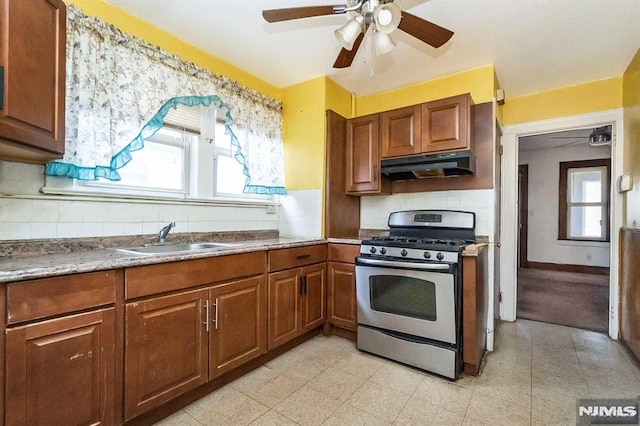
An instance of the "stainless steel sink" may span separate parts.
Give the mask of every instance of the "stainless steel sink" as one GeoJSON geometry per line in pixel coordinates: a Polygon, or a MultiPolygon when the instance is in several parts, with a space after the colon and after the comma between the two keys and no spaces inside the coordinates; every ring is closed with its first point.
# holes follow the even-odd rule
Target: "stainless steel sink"
{"type": "Polygon", "coordinates": [[[125,252],[148,255],[173,253],[186,252],[201,250],[230,248],[239,246],[238,244],[230,243],[204,242],[200,243],[174,243],[152,244],[143,246],[127,248],[120,248],[117,250],[125,252]]]}

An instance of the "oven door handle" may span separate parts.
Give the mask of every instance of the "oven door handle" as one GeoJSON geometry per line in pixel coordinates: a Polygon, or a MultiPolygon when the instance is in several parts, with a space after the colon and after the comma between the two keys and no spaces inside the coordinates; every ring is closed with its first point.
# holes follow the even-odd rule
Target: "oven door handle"
{"type": "Polygon", "coordinates": [[[445,270],[450,270],[450,264],[418,263],[413,263],[409,264],[405,262],[394,261],[374,259],[362,258],[357,258],[357,264],[365,265],[378,266],[385,266],[402,268],[409,269],[432,270],[436,270],[440,271],[445,270]]]}

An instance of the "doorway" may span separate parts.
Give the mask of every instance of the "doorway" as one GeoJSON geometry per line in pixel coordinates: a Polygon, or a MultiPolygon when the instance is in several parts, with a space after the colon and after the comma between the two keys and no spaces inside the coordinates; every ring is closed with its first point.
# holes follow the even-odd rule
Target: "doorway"
{"type": "MultiPolygon", "coordinates": [[[[590,128],[608,124],[612,124],[611,167],[611,177],[622,175],[622,164],[624,141],[621,133],[623,109],[614,110],[509,126],[505,127],[503,139],[504,154],[503,161],[502,216],[502,242],[503,264],[500,270],[503,300],[501,306],[501,319],[508,321],[515,321],[517,314],[517,297],[518,293],[517,278],[520,252],[519,247],[519,213],[518,182],[519,150],[520,140],[529,136],[561,132],[573,129],[590,128]]],[[[617,276],[619,255],[618,250],[618,230],[622,223],[622,196],[610,187],[610,233],[609,250],[609,275],[608,332],[611,337],[617,338],[618,330],[618,281],[617,276]]],[[[562,255],[569,255],[574,252],[571,246],[577,243],[569,242],[562,255]]],[[[579,264],[574,258],[557,263],[579,264]]],[[[531,242],[529,242],[529,266],[531,266],[531,242]]],[[[529,187],[532,187],[531,178],[533,172],[529,169],[529,187]]],[[[529,240],[532,235],[530,219],[529,221],[529,240]]],[[[554,259],[538,263],[556,263],[554,259]]],[[[528,205],[532,205],[531,196],[528,205]]],[[[537,214],[543,217],[544,213],[537,214]]]]}
{"type": "Polygon", "coordinates": [[[518,185],[519,213],[519,265],[517,279],[517,317],[526,319],[603,332],[608,331],[610,197],[611,125],[603,125],[528,136],[520,138],[518,155],[519,161],[518,185]]]}

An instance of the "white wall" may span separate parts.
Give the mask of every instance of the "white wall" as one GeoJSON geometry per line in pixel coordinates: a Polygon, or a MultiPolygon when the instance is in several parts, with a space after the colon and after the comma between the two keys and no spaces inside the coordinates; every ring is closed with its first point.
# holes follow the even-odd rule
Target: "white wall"
{"type": "Polygon", "coordinates": [[[320,188],[310,190],[302,190],[288,191],[288,195],[279,197],[280,201],[280,218],[279,227],[280,235],[285,236],[297,236],[322,237],[322,214],[323,192],[320,188]]]}
{"type": "Polygon", "coordinates": [[[86,237],[154,234],[169,221],[176,221],[175,232],[208,232],[279,229],[279,214],[268,214],[265,206],[219,205],[176,202],[160,202],[137,200],[103,199],[80,197],[44,196],[37,191],[44,185],[43,166],[4,162],[0,163],[0,240],[54,238],[86,237]]]}
{"type": "Polygon", "coordinates": [[[611,150],[609,146],[591,147],[586,143],[558,149],[520,150],[519,157],[519,165],[528,164],[529,173],[528,210],[528,261],[535,262],[608,267],[610,262],[610,244],[603,242],[583,242],[558,240],[559,188],[559,162],[584,160],[611,157],[611,150]]]}

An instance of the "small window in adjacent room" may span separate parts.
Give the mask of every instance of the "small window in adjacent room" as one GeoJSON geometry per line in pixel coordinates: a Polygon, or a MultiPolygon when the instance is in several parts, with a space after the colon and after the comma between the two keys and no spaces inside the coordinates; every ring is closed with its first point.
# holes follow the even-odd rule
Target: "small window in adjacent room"
{"type": "Polygon", "coordinates": [[[560,163],[559,212],[559,239],[564,240],[597,241],[609,241],[609,226],[610,196],[609,192],[610,180],[610,159],[598,159],[560,163]]]}

